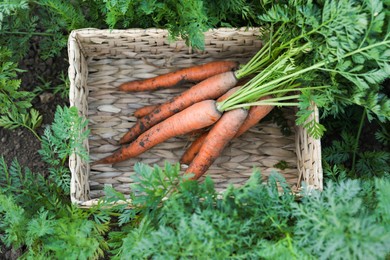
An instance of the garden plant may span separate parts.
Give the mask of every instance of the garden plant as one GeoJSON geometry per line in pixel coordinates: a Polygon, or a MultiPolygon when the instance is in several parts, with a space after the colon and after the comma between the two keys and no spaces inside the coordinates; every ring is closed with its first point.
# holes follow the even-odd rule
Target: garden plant
{"type": "MultiPolygon", "coordinates": [[[[390,99],[389,77],[390,73],[390,2],[385,0],[329,0],[311,1],[289,0],[280,1],[220,0],[211,1],[197,0],[133,0],[129,1],[109,0],[34,0],[0,0],[0,191],[0,258],[42,259],[388,259],[390,255],[390,99]],[[252,74],[253,78],[230,97],[217,104],[222,112],[255,105],[295,106],[299,108],[297,123],[307,128],[312,135],[322,140],[322,161],[324,173],[324,191],[312,191],[303,186],[302,194],[294,194],[282,175],[275,171],[265,183],[260,181],[262,173],[256,167],[246,184],[238,188],[230,186],[221,196],[208,176],[202,184],[180,172],[179,164],[166,163],[163,167],[139,163],[134,166],[135,180],[131,186],[131,205],[117,202],[128,199],[125,195],[108,186],[98,204],[88,208],[81,208],[70,202],[70,172],[67,159],[73,152],[88,161],[89,154],[81,144],[89,135],[89,131],[83,131],[89,120],[81,117],[79,111],[68,103],[69,83],[65,61],[68,36],[72,30],[91,27],[116,29],[157,27],[169,30],[171,42],[181,37],[192,48],[200,49],[204,47],[203,33],[212,28],[258,26],[264,29],[264,46],[253,59],[238,70],[245,74],[252,74]],[[320,123],[306,121],[311,112],[306,110],[311,102],[316,103],[320,111],[320,123]],[[39,73],[41,67],[47,68],[52,66],[50,73],[39,73]],[[35,154],[33,159],[20,161],[31,154],[35,154]],[[23,144],[27,141],[31,144],[29,152],[23,144]]],[[[278,121],[276,113],[270,116],[278,121]]]]}

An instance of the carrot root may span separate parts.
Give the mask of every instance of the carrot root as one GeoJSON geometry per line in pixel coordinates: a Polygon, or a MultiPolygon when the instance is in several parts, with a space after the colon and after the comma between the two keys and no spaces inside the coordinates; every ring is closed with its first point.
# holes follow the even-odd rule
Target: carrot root
{"type": "MultiPolygon", "coordinates": [[[[262,105],[260,106],[253,106],[249,109],[247,118],[246,119],[238,131],[235,137],[239,137],[247,131],[252,127],[261,121],[264,117],[270,113],[270,112],[274,107],[275,106],[267,105],[262,105]]],[[[260,99],[261,100],[267,99],[271,97],[267,96],[260,99]]]]}
{"type": "MultiPolygon", "coordinates": [[[[252,127],[261,121],[273,108],[273,106],[263,105],[265,106],[253,106],[248,110],[248,114],[246,118],[238,130],[234,138],[238,138],[252,127]]],[[[192,143],[186,150],[183,154],[180,160],[180,163],[189,165],[198,153],[203,143],[207,136],[208,132],[201,134],[197,139],[195,139],[192,143]]],[[[265,97],[260,100],[269,98],[270,97],[265,97]]],[[[234,92],[233,89],[231,89],[231,92],[234,92]]],[[[224,96],[228,94],[227,92],[224,96]]],[[[219,98],[217,101],[218,102],[219,98]]]]}
{"type": "Polygon", "coordinates": [[[158,107],[158,105],[146,105],[146,106],[136,109],[133,114],[136,118],[141,118],[152,112],[154,109],[158,107]]]}
{"type": "Polygon", "coordinates": [[[246,109],[236,109],[229,111],[225,112],[219,120],[215,124],[211,129],[204,141],[198,153],[192,161],[187,169],[186,168],[185,174],[193,174],[195,175],[191,178],[195,180],[198,179],[203,175],[222,152],[225,147],[229,142],[236,134],[239,128],[247,116],[248,112],[246,109]]]}
{"type": "Polygon", "coordinates": [[[147,130],[154,125],[168,118],[178,112],[198,102],[205,100],[218,98],[236,85],[237,81],[234,72],[225,72],[211,77],[195,85],[189,89],[183,92],[179,95],[155,108],[153,111],[138,120],[133,126],[120,140],[120,144],[124,144],[134,140],[143,132],[147,130]]]}
{"type": "Polygon", "coordinates": [[[208,134],[208,132],[206,132],[196,138],[186,150],[181,157],[179,162],[182,164],[190,164],[195,157],[198,153],[202,145],[208,134]]]}
{"type": "Polygon", "coordinates": [[[148,91],[162,89],[172,87],[177,85],[183,82],[196,82],[201,81],[210,77],[224,72],[231,71],[237,68],[239,64],[234,61],[214,61],[208,63],[178,70],[177,71],[161,75],[151,78],[142,80],[138,80],[124,83],[119,86],[119,90],[124,91],[132,92],[137,91],[148,91]]]}
{"type": "Polygon", "coordinates": [[[217,102],[221,102],[225,100],[229,97],[239,89],[240,89],[241,86],[237,86],[233,88],[232,88],[229,90],[224,94],[217,99],[217,102]]]}
{"type": "MultiPolygon", "coordinates": [[[[207,131],[196,138],[186,150],[181,157],[179,162],[182,164],[190,164],[191,162],[195,157],[198,153],[202,145],[208,134],[208,131],[207,131]]],[[[217,99],[217,103],[220,102],[224,101],[226,99],[239,89],[242,86],[239,86],[232,88],[229,90],[224,94],[217,99]]]]}
{"type": "Polygon", "coordinates": [[[156,125],[138,137],[135,141],[128,145],[123,147],[111,155],[94,162],[92,165],[101,164],[111,164],[123,161],[139,155],[160,143],[175,136],[185,134],[197,129],[203,128],[213,124],[221,117],[222,113],[217,109],[215,100],[206,100],[195,104],[188,108],[168,118],[162,122],[156,125]],[[198,116],[194,116],[195,113],[198,116]]]}

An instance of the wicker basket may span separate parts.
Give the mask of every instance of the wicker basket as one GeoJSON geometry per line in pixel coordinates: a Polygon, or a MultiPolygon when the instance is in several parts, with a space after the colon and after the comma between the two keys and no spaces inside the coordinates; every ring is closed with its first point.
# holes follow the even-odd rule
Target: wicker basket
{"type": "MultiPolygon", "coordinates": [[[[107,30],[87,29],[76,30],[71,33],[68,44],[70,88],[70,105],[78,108],[81,114],[89,119],[90,138],[84,142],[92,161],[107,155],[118,148],[118,139],[136,122],[131,112],[144,105],[159,103],[181,92],[187,85],[177,88],[152,92],[124,93],[115,90],[120,83],[142,78],[147,78],[192,65],[217,60],[229,59],[245,63],[261,46],[259,29],[227,29],[223,28],[205,32],[205,51],[195,51],[185,45],[183,41],[169,42],[168,31],[157,29],[107,30]]],[[[265,178],[274,170],[281,172],[294,189],[298,189],[302,180],[315,189],[322,189],[322,174],[320,141],[310,138],[302,128],[294,126],[294,114],[291,109],[286,115],[293,127],[294,134],[287,137],[282,135],[278,126],[270,122],[262,122],[241,137],[232,141],[223,154],[212,166],[207,173],[215,181],[217,189],[222,190],[230,184],[239,185],[245,182],[252,173],[254,167],[259,168],[265,178]],[[281,161],[286,161],[288,166],[285,170],[275,169],[275,164],[281,161]]],[[[71,172],[71,200],[81,206],[90,206],[102,196],[104,185],[110,185],[124,193],[129,193],[129,185],[132,181],[133,167],[135,162],[163,165],[165,161],[174,163],[178,161],[185,148],[189,145],[192,136],[181,136],[167,141],[136,158],[113,165],[99,165],[92,168],[78,157],[74,155],[70,157],[69,164],[71,172]]]]}

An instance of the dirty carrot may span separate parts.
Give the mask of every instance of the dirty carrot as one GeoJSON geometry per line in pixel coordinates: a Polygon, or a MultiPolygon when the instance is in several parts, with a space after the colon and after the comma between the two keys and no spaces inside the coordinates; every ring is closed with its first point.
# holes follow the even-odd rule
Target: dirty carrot
{"type": "Polygon", "coordinates": [[[147,105],[145,106],[144,106],[135,110],[133,114],[136,118],[141,118],[145,116],[151,112],[156,108],[159,106],[157,105],[147,105]]]}
{"type": "MultiPolygon", "coordinates": [[[[234,138],[237,138],[243,134],[256,124],[268,114],[272,110],[274,106],[268,105],[260,105],[258,106],[251,106],[248,111],[248,115],[238,130],[234,138]]],[[[199,151],[202,144],[207,136],[208,132],[206,132],[196,138],[186,150],[181,157],[180,163],[188,165],[195,157],[199,151]]],[[[260,99],[261,100],[265,100],[271,97],[267,96],[260,99]]],[[[226,96],[227,93],[217,100],[225,100],[222,97],[226,96]]],[[[231,91],[232,93],[235,91],[231,91]]]]}
{"type": "Polygon", "coordinates": [[[195,157],[199,151],[202,145],[208,134],[208,131],[207,131],[196,138],[186,150],[183,154],[180,159],[180,163],[183,164],[190,164],[191,162],[195,157]]]}
{"type": "Polygon", "coordinates": [[[247,116],[248,110],[240,108],[241,109],[236,109],[225,112],[219,120],[213,126],[209,132],[202,145],[198,153],[192,161],[187,169],[186,168],[185,174],[193,174],[192,179],[199,179],[208,169],[216,159],[217,159],[231,139],[233,139],[239,128],[247,116]]]}
{"type": "Polygon", "coordinates": [[[210,77],[224,72],[231,71],[237,68],[239,64],[234,61],[214,61],[208,63],[178,70],[173,72],[168,73],[151,78],[147,79],[133,81],[124,83],[119,86],[119,90],[124,91],[148,91],[162,89],[172,87],[184,82],[197,82],[201,81],[210,77]]]}
{"type": "MultiPolygon", "coordinates": [[[[253,126],[255,125],[268,114],[275,107],[271,105],[260,105],[258,106],[251,106],[248,112],[248,116],[247,117],[239,129],[235,137],[239,137],[253,126]]],[[[260,99],[260,100],[264,100],[269,98],[271,97],[267,96],[260,99]]]]}
{"type": "MultiPolygon", "coordinates": [[[[202,134],[196,138],[186,150],[183,154],[180,159],[180,163],[189,165],[199,151],[201,146],[206,138],[208,133],[208,131],[202,134]]],[[[227,91],[227,92],[217,99],[217,102],[220,102],[226,99],[240,88],[240,86],[237,86],[227,91]]]]}
{"type": "MultiPolygon", "coordinates": [[[[231,88],[235,86],[237,82],[234,72],[226,72],[211,77],[195,85],[189,89],[181,93],[181,94],[162,104],[145,116],[139,119],[127,133],[118,141],[123,144],[133,141],[136,138],[142,133],[154,125],[164,120],[178,112],[194,104],[203,100],[218,98],[225,93],[231,88]]],[[[198,116],[196,111],[193,116],[198,116]]]]}
{"type": "Polygon", "coordinates": [[[217,102],[221,102],[225,100],[239,89],[242,86],[237,86],[233,88],[232,88],[229,90],[224,94],[217,99],[217,102]]]}
{"type": "Polygon", "coordinates": [[[139,136],[135,141],[128,145],[121,148],[112,154],[93,163],[92,165],[101,164],[111,164],[123,161],[139,155],[160,143],[175,136],[182,135],[197,129],[200,129],[212,125],[220,118],[222,114],[216,107],[216,102],[213,100],[204,100],[206,101],[199,102],[172,116],[161,122],[139,136]],[[195,113],[198,116],[194,116],[195,113]]]}

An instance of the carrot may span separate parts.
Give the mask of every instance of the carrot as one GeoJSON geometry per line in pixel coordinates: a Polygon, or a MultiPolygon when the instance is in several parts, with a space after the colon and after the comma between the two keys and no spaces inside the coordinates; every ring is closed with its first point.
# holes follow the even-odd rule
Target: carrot
{"type": "Polygon", "coordinates": [[[224,94],[217,99],[217,102],[221,102],[225,100],[240,88],[242,86],[239,86],[232,88],[229,90],[224,94]]]}
{"type": "MultiPolygon", "coordinates": [[[[251,106],[248,113],[248,116],[238,131],[235,137],[239,137],[253,126],[255,125],[269,113],[274,107],[275,106],[269,105],[260,105],[258,106],[251,106]]],[[[267,99],[271,97],[267,96],[260,99],[261,100],[267,99]]]]}
{"type": "MultiPolygon", "coordinates": [[[[273,106],[267,105],[263,105],[261,106],[253,106],[248,110],[248,115],[238,130],[234,138],[237,138],[243,134],[255,125],[269,113],[273,108],[273,106]]],[[[201,135],[192,142],[192,143],[186,150],[183,154],[179,162],[183,164],[188,164],[194,159],[206,137],[208,133],[206,132],[201,135]]],[[[259,99],[261,100],[266,99],[271,97],[266,97],[259,99]]],[[[230,91],[221,97],[221,98],[229,93],[230,91]]]]}
{"type": "Polygon", "coordinates": [[[236,109],[225,112],[219,120],[215,124],[211,129],[204,141],[198,153],[192,161],[187,169],[186,168],[185,174],[194,174],[193,179],[197,179],[201,177],[218,157],[222,152],[225,147],[229,142],[235,135],[240,127],[247,116],[248,110],[240,108],[241,109],[236,109]]]}
{"type": "Polygon", "coordinates": [[[237,68],[239,64],[234,61],[215,61],[204,64],[182,69],[177,71],[157,76],[152,78],[124,83],[119,86],[119,90],[124,91],[148,91],[162,89],[172,87],[177,85],[183,82],[196,82],[201,81],[210,77],[224,72],[231,71],[237,68]]]}
{"type": "Polygon", "coordinates": [[[146,105],[146,106],[136,109],[133,114],[136,118],[141,118],[145,116],[151,112],[156,108],[159,106],[157,105],[146,105]]]}
{"type": "Polygon", "coordinates": [[[156,125],[138,137],[135,141],[128,145],[121,148],[113,154],[94,162],[92,165],[101,164],[110,164],[123,161],[135,157],[164,141],[175,136],[185,134],[194,130],[203,128],[213,124],[221,117],[222,113],[217,109],[215,100],[204,100],[206,101],[199,102],[176,114],[168,118],[162,122],[156,125]],[[194,116],[195,113],[198,116],[194,116]]]}
{"type": "MultiPolygon", "coordinates": [[[[139,119],[127,133],[118,141],[123,144],[133,141],[136,138],[142,133],[154,125],[160,122],[195,103],[209,99],[214,99],[220,96],[236,85],[237,81],[234,72],[225,72],[211,77],[197,84],[170,100],[162,104],[147,115],[139,119]]],[[[198,115],[195,112],[193,116],[198,115]]]]}
{"type": "Polygon", "coordinates": [[[180,163],[183,164],[190,164],[193,159],[197,154],[199,152],[200,148],[202,145],[208,134],[208,132],[205,132],[196,138],[186,150],[183,154],[180,159],[180,163]]]}
{"type": "MultiPolygon", "coordinates": [[[[185,164],[189,164],[195,157],[199,151],[201,146],[203,143],[206,137],[207,137],[208,131],[202,134],[196,138],[186,150],[181,157],[180,162],[180,163],[185,164]]],[[[220,102],[226,99],[240,88],[240,86],[237,86],[227,91],[227,92],[217,99],[217,102],[220,102]]]]}

